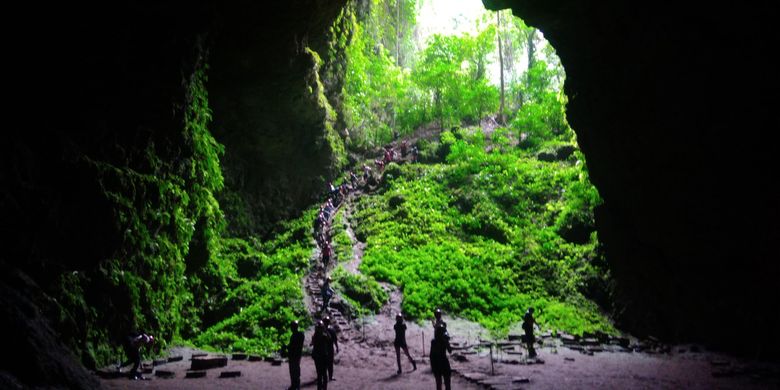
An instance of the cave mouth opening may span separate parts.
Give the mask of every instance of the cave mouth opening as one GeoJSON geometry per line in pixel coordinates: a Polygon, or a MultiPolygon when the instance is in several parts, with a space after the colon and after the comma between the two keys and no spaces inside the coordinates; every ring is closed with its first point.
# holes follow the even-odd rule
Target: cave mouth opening
{"type": "MultiPolygon", "coordinates": [[[[382,244],[366,247],[362,271],[372,278],[398,281],[413,300],[404,303],[404,310],[417,318],[426,316],[425,302],[442,302],[446,309],[477,320],[498,333],[516,330],[526,309],[534,306],[539,320],[547,329],[572,333],[617,333],[607,313],[611,310],[608,273],[595,229],[594,209],[602,202],[597,190],[589,181],[585,160],[566,118],[565,71],[554,49],[539,30],[528,25],[508,11],[486,11],[481,1],[369,1],[347,11],[356,22],[345,47],[342,118],[347,150],[375,158],[385,147],[397,152],[406,141],[418,152],[416,168],[390,165],[382,168],[388,184],[360,206],[378,208],[384,217],[366,212],[356,218],[358,224],[368,224],[366,242],[393,242],[398,254],[387,253],[382,244]],[[402,258],[417,258],[416,268],[428,271],[409,276],[402,271],[409,263],[402,258]],[[444,282],[437,267],[442,263],[461,272],[444,282]]],[[[369,159],[356,162],[352,170],[374,163],[369,159]]]]}

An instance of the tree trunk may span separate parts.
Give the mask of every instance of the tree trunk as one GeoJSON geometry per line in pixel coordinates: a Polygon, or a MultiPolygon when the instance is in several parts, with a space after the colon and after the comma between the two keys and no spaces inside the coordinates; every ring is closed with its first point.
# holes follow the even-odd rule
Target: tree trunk
{"type": "Polygon", "coordinates": [[[504,115],[505,99],[505,89],[504,74],[503,51],[501,35],[501,24],[500,11],[496,11],[497,25],[498,50],[499,58],[500,80],[500,105],[498,118],[501,125],[505,125],[504,115]]]}
{"type": "Polygon", "coordinates": [[[396,15],[397,19],[396,30],[396,65],[400,67],[401,63],[401,57],[400,44],[402,37],[402,31],[401,8],[401,0],[396,0],[396,15]]]}
{"type": "Polygon", "coordinates": [[[530,28],[527,37],[527,43],[528,65],[529,71],[533,66],[535,62],[535,53],[536,49],[535,44],[535,38],[536,28],[530,28]]]}

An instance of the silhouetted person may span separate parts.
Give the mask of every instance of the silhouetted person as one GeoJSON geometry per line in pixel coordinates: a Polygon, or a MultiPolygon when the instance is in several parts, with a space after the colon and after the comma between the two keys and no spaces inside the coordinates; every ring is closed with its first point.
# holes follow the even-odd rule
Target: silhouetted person
{"type": "Polygon", "coordinates": [[[537,355],[534,346],[535,339],[534,334],[534,328],[535,320],[533,316],[534,310],[533,308],[529,308],[525,314],[523,320],[522,327],[524,331],[524,340],[527,346],[528,352],[530,358],[535,358],[537,355]]]}
{"type": "Polygon", "coordinates": [[[335,329],[330,323],[330,316],[325,316],[323,320],[325,327],[325,329],[330,339],[330,345],[328,349],[328,356],[327,367],[328,377],[330,381],[334,380],[333,374],[334,368],[334,364],[335,354],[339,352],[339,348],[337,334],[335,329]]]}
{"type": "Polygon", "coordinates": [[[394,344],[397,359],[398,375],[402,372],[400,360],[400,351],[402,348],[411,363],[413,367],[413,371],[417,369],[416,364],[414,360],[410,355],[406,341],[405,332],[407,328],[404,322],[402,313],[397,313],[396,318],[396,322],[394,326],[395,335],[394,344]]]}
{"type": "Polygon", "coordinates": [[[328,351],[331,343],[328,333],[325,329],[324,323],[321,320],[316,323],[314,333],[310,344],[312,347],[312,357],[314,361],[317,377],[316,381],[318,390],[327,390],[327,384],[328,380],[327,373],[328,351]]]}
{"type": "Polygon", "coordinates": [[[446,323],[442,318],[442,311],[439,307],[434,310],[434,318],[432,322],[434,329],[440,324],[444,326],[444,327],[446,331],[446,323]]]}
{"type": "Polygon", "coordinates": [[[356,189],[358,185],[358,178],[354,172],[352,171],[350,171],[349,176],[352,189],[356,189]]]}
{"type": "Polygon", "coordinates": [[[400,148],[401,158],[406,157],[406,156],[408,152],[408,142],[409,141],[405,140],[401,142],[400,148]]]}
{"type": "Polygon", "coordinates": [[[326,240],[324,245],[321,250],[322,263],[324,268],[327,268],[328,264],[329,264],[332,257],[332,247],[330,243],[326,240]]]}
{"type": "Polygon", "coordinates": [[[292,333],[287,347],[288,351],[288,356],[289,370],[291,383],[290,390],[300,390],[300,364],[304,339],[304,334],[299,329],[299,325],[298,321],[293,321],[291,324],[291,329],[292,333]]]}
{"type": "Polygon", "coordinates": [[[119,370],[123,367],[132,363],[134,364],[129,373],[129,379],[145,379],[138,370],[141,363],[141,353],[140,349],[144,346],[151,345],[154,341],[154,336],[141,332],[139,333],[133,333],[127,336],[124,346],[126,351],[127,359],[124,363],[118,365],[117,369],[119,370]]]}
{"type": "Polygon", "coordinates": [[[333,289],[330,287],[330,283],[331,279],[328,275],[324,280],[323,284],[320,290],[321,295],[323,304],[321,311],[327,310],[330,301],[334,293],[333,289]]]}
{"type": "Polygon", "coordinates": [[[436,385],[437,390],[442,390],[442,378],[446,390],[451,390],[451,369],[447,355],[448,352],[452,353],[452,349],[449,343],[449,336],[447,335],[446,326],[442,324],[438,324],[435,328],[434,337],[431,341],[430,354],[431,369],[435,377],[436,385]]]}
{"type": "Polygon", "coordinates": [[[364,164],[362,168],[363,170],[363,178],[364,182],[367,182],[369,177],[370,176],[372,171],[370,167],[364,164]]]}

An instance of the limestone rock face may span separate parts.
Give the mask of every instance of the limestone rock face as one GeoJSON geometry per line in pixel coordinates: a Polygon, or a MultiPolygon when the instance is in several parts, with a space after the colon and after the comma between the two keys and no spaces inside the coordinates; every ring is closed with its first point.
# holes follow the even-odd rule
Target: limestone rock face
{"type": "MultiPolygon", "coordinates": [[[[238,194],[246,207],[235,212],[242,212],[253,220],[239,227],[231,221],[232,227],[240,232],[252,231],[264,233],[261,228],[285,217],[312,203],[338,168],[339,160],[345,154],[336,128],[336,117],[332,107],[338,103],[328,99],[324,86],[325,81],[323,58],[328,51],[327,41],[329,29],[347,1],[298,0],[265,2],[243,1],[220,4],[217,8],[208,86],[214,118],[213,133],[226,149],[224,163],[228,194],[238,194]]],[[[229,214],[233,205],[228,197],[222,197],[229,214]]]]}
{"type": "Polygon", "coordinates": [[[780,324],[770,314],[776,281],[780,274],[774,244],[780,241],[777,200],[780,194],[768,184],[776,174],[777,163],[772,161],[775,122],[777,74],[765,50],[778,45],[767,6],[734,5],[720,8],[703,2],[669,5],[659,2],[510,0],[482,0],[488,9],[512,8],[514,13],[541,30],[557,51],[567,72],[568,117],[588,162],[591,178],[606,202],[597,212],[597,229],[617,284],[615,294],[619,322],[636,332],[661,335],[673,339],[696,339],[736,349],[768,350],[769,346],[746,345],[725,334],[774,329],[780,324]]]}

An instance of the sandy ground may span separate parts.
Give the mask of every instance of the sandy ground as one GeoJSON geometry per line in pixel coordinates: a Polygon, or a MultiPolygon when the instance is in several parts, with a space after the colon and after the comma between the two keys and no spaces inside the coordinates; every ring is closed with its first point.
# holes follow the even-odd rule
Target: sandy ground
{"type": "MultiPolygon", "coordinates": [[[[492,376],[489,353],[484,351],[468,356],[469,361],[460,363],[450,359],[458,373],[453,376],[453,389],[482,389],[486,388],[509,389],[780,389],[777,366],[747,362],[731,357],[710,352],[673,352],[684,349],[688,350],[687,346],[678,346],[669,354],[656,354],[616,352],[602,352],[589,356],[565,347],[543,347],[539,352],[545,363],[534,365],[494,363],[492,376]],[[483,377],[482,383],[470,382],[464,376],[483,377]],[[528,379],[527,383],[511,382],[521,378],[528,379]],[[733,375],[724,377],[714,376],[725,372],[733,375]]],[[[422,350],[420,343],[410,345],[410,352],[418,362],[418,371],[412,371],[408,360],[402,357],[403,374],[396,375],[395,353],[390,338],[380,340],[378,335],[389,334],[374,327],[385,321],[381,320],[366,326],[367,342],[342,340],[334,372],[335,380],[328,385],[332,389],[435,389],[435,383],[426,358],[421,358],[422,350]]],[[[184,356],[184,360],[157,366],[156,370],[173,371],[176,377],[170,379],[162,379],[147,373],[148,381],[134,381],[124,378],[100,380],[105,389],[283,389],[290,385],[287,362],[276,366],[264,361],[228,360],[228,366],[208,370],[205,378],[191,379],[183,378],[190,367],[189,356],[193,350],[178,349],[171,351],[172,355],[184,356]],[[235,378],[218,378],[222,371],[240,371],[242,376],[235,378]]],[[[305,356],[302,361],[302,388],[316,389],[314,364],[310,358],[305,356]]],[[[410,343],[414,337],[422,337],[422,332],[428,330],[410,323],[410,343]]],[[[495,353],[495,360],[523,360],[522,356],[495,353]]]]}

